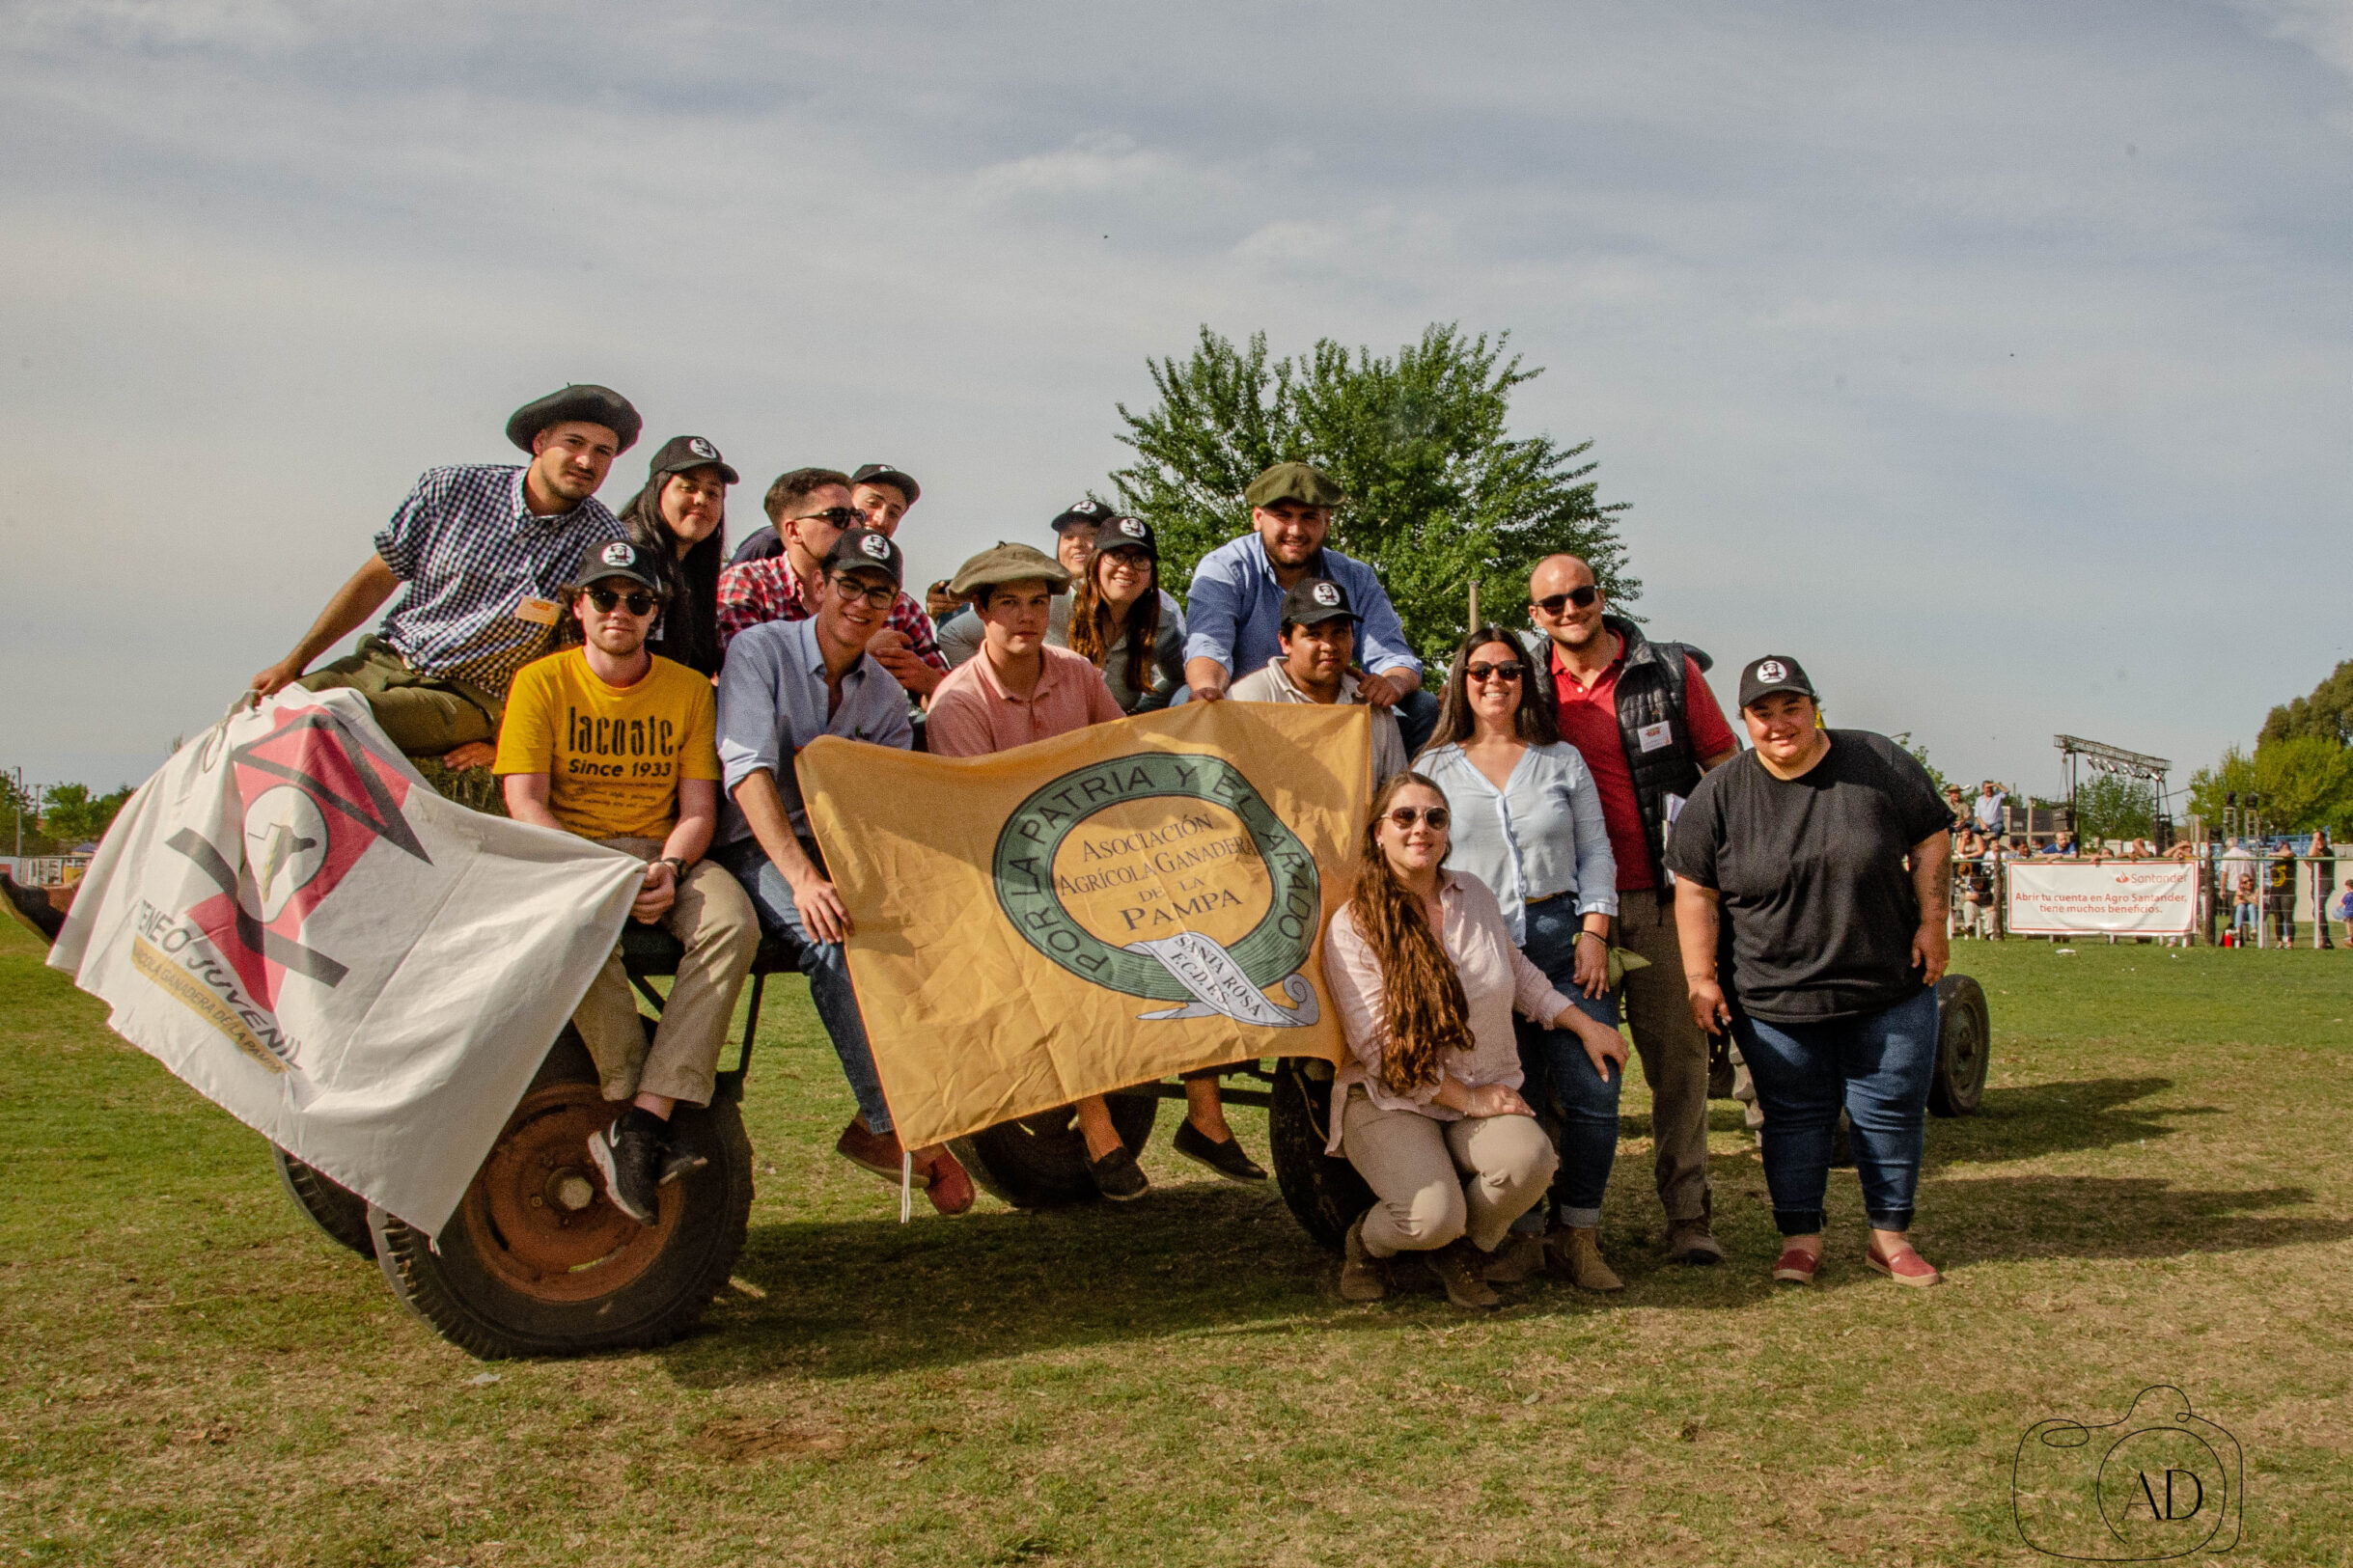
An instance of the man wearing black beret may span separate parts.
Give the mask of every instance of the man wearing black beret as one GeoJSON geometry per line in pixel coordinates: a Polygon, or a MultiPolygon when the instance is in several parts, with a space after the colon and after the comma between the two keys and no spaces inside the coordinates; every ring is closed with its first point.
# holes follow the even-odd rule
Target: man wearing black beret
{"type": "Polygon", "coordinates": [[[452,769],[489,763],[511,680],[523,665],[548,651],[571,569],[594,544],[627,539],[621,523],[595,497],[615,457],[637,441],[642,420],[624,397],[601,385],[567,386],[515,411],[506,426],[507,438],[533,458],[529,465],[461,465],[428,470],[374,540],[375,554],[342,587],[289,655],[254,675],[250,686],[263,697],[298,680],[311,691],[346,687],[362,693],[387,737],[410,756],[439,756],[452,769]],[[353,653],[304,676],[310,662],[370,619],[398,591],[401,597],[353,653]]]}

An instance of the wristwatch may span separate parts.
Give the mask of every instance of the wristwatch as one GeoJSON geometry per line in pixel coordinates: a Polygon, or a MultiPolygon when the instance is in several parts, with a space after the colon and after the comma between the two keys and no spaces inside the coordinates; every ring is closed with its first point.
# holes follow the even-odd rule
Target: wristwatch
{"type": "Polygon", "coordinates": [[[688,865],[683,859],[674,856],[659,857],[655,864],[670,865],[674,869],[674,874],[677,879],[682,880],[688,868],[688,865]]]}

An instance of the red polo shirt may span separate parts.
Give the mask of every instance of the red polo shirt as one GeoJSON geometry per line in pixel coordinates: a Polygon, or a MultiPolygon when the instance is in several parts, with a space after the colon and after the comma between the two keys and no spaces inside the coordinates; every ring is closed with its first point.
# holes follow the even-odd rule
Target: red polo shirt
{"type": "MultiPolygon", "coordinates": [[[[1656,884],[1615,706],[1615,685],[1624,664],[1622,652],[1589,687],[1580,685],[1566,671],[1556,646],[1548,642],[1561,735],[1577,749],[1596,783],[1617,870],[1619,891],[1652,890],[1656,884]]],[[[1712,756],[1733,748],[1736,742],[1697,662],[1686,656],[1684,723],[1695,758],[1712,756]]]]}

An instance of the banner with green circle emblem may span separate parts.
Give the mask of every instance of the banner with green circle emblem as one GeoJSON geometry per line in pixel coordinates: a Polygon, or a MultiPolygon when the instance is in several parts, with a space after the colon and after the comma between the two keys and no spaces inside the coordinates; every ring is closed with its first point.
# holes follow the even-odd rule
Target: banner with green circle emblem
{"type": "Polygon", "coordinates": [[[953,759],[821,739],[797,759],[802,791],[829,870],[854,921],[848,964],[884,1087],[902,1140],[916,1146],[1180,1070],[1276,1056],[1338,1057],[1343,1047],[1319,973],[1322,929],[1349,888],[1357,839],[1370,790],[1370,728],[1363,708],[1232,702],[1184,705],[983,757],[953,759]]]}

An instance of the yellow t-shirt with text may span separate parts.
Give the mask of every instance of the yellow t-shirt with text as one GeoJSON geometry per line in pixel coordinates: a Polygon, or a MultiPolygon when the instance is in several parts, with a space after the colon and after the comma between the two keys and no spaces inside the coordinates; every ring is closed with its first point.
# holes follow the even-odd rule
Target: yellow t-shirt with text
{"type": "Polygon", "coordinates": [[[588,839],[665,838],[678,821],[678,783],[683,779],[717,781],[722,777],[715,747],[715,701],[711,681],[681,664],[654,655],[648,675],[625,689],[609,685],[590,671],[583,648],[572,647],[525,666],[513,678],[500,732],[494,768],[498,775],[544,773],[550,777],[550,812],[566,828],[588,839]]]}

